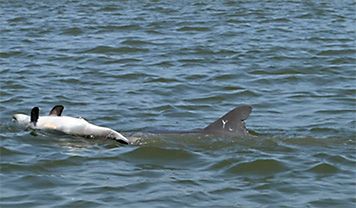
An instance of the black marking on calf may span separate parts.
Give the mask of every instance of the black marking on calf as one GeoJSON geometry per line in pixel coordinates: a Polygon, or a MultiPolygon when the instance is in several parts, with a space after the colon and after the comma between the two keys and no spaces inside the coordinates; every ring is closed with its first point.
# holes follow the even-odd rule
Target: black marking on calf
{"type": "Polygon", "coordinates": [[[39,109],[38,107],[34,107],[33,109],[32,107],[31,114],[31,124],[32,122],[35,127],[37,122],[38,121],[39,115],[39,109]]]}
{"type": "Polygon", "coordinates": [[[53,107],[49,114],[51,116],[61,116],[62,113],[64,109],[64,106],[62,105],[57,105],[53,107]]]}

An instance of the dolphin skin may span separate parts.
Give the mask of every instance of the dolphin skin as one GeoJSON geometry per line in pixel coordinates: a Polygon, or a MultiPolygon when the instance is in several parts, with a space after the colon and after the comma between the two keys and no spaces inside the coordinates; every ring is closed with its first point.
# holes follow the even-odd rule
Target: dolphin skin
{"type": "Polygon", "coordinates": [[[78,118],[67,116],[61,116],[64,108],[62,105],[56,105],[50,112],[48,116],[39,116],[39,107],[34,107],[31,111],[31,116],[23,114],[14,114],[13,117],[14,121],[21,125],[34,130],[53,130],[67,134],[72,135],[93,138],[97,138],[112,139],[117,141],[123,144],[128,144],[129,140],[122,135],[116,131],[109,128],[98,126],[90,123],[82,118],[78,118]]]}
{"type": "MultiPolygon", "coordinates": [[[[56,105],[50,112],[48,116],[39,116],[39,107],[34,107],[31,111],[31,116],[23,114],[14,114],[13,119],[19,124],[34,130],[38,129],[45,130],[55,130],[66,134],[86,137],[95,138],[100,138],[113,139],[123,144],[128,144],[130,143],[128,139],[116,131],[109,128],[94,125],[81,118],[77,118],[61,115],[64,108],[62,105],[56,105]]],[[[196,134],[234,136],[248,136],[250,135],[245,125],[245,121],[249,116],[252,111],[252,107],[248,105],[244,105],[236,107],[218,119],[204,128],[201,128],[184,131],[164,130],[148,132],[150,133],[165,134],[196,134]]]]}

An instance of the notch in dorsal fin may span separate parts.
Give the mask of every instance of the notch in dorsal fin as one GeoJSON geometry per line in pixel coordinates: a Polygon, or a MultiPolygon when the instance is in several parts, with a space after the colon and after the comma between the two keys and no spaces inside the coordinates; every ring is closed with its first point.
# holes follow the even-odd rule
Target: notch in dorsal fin
{"type": "Polygon", "coordinates": [[[245,126],[244,122],[249,116],[252,110],[252,107],[248,105],[244,105],[235,108],[209,125],[205,128],[204,127],[203,132],[213,134],[233,134],[235,135],[244,136],[248,135],[248,131],[245,126]]]}
{"type": "Polygon", "coordinates": [[[57,105],[53,107],[49,114],[51,116],[61,116],[62,113],[64,109],[64,106],[62,105],[57,105]]]}
{"type": "Polygon", "coordinates": [[[33,109],[32,107],[31,114],[31,121],[30,119],[31,123],[33,123],[35,127],[39,117],[39,109],[38,107],[34,107],[33,109]]]}

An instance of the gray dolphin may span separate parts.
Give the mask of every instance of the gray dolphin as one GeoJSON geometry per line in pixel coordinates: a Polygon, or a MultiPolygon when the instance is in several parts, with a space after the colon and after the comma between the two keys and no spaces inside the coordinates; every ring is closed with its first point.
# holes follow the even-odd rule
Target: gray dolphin
{"type": "Polygon", "coordinates": [[[123,144],[128,144],[130,141],[118,132],[109,128],[98,126],[90,123],[82,118],[78,118],[67,116],[61,116],[64,108],[62,105],[57,105],[53,107],[48,116],[39,116],[39,107],[34,107],[31,111],[31,116],[23,114],[14,114],[13,119],[19,124],[31,129],[36,130],[53,130],[67,134],[71,135],[87,137],[94,138],[99,138],[112,139],[117,141],[123,144]]]}

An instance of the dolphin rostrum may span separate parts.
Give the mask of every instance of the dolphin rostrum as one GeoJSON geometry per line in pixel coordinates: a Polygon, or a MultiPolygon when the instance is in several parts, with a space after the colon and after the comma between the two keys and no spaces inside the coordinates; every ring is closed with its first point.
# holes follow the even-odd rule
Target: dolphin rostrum
{"type": "Polygon", "coordinates": [[[82,118],[78,118],[67,116],[61,116],[64,108],[62,105],[57,105],[53,107],[48,116],[39,116],[39,108],[37,107],[32,108],[31,112],[31,116],[23,114],[14,114],[13,119],[19,124],[31,129],[38,130],[53,130],[67,134],[72,135],[93,138],[99,138],[112,139],[117,141],[123,144],[128,144],[129,140],[115,130],[108,128],[95,125],[90,123],[82,118]]]}

